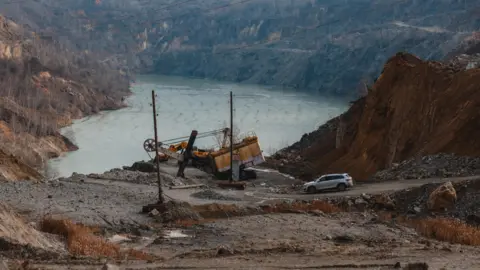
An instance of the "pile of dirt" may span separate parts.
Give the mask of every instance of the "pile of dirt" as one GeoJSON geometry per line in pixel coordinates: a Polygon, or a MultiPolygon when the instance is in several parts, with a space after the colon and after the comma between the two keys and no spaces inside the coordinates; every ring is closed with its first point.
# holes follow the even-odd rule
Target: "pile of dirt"
{"type": "MultiPolygon", "coordinates": [[[[137,184],[150,185],[157,185],[157,176],[156,172],[146,172],[139,170],[131,169],[134,167],[129,167],[128,169],[124,169],[116,168],[112,169],[101,174],[97,174],[93,173],[85,176],[79,175],[81,174],[72,175],[72,178],[87,177],[95,179],[109,180],[118,181],[123,181],[137,184]]],[[[172,186],[180,186],[192,183],[191,179],[184,179],[175,177],[166,172],[162,170],[160,173],[161,180],[163,186],[171,187],[172,186]]]]}
{"type": "Polygon", "coordinates": [[[191,225],[217,219],[256,215],[261,215],[273,213],[288,213],[309,214],[319,216],[326,214],[340,212],[340,208],[326,201],[321,200],[307,201],[292,200],[279,203],[266,204],[258,206],[241,206],[234,204],[221,204],[217,203],[197,205],[191,205],[185,202],[170,201],[163,205],[157,205],[148,214],[159,222],[180,224],[187,225],[191,225]]]}
{"type": "Polygon", "coordinates": [[[427,184],[417,187],[394,192],[374,195],[368,194],[363,194],[359,196],[351,196],[328,198],[325,199],[326,202],[347,211],[361,211],[372,210],[377,212],[386,211],[393,213],[398,216],[405,216],[411,218],[428,218],[426,217],[438,218],[457,219],[472,225],[480,226],[480,181],[476,180],[470,180],[458,182],[434,183],[427,184]]]}
{"type": "Polygon", "coordinates": [[[145,184],[149,185],[152,184],[156,184],[156,174],[144,172],[127,170],[123,170],[118,168],[114,168],[101,174],[90,174],[86,175],[90,178],[97,179],[109,180],[122,181],[130,182],[138,184],[145,184]]]}
{"type": "Polygon", "coordinates": [[[480,92],[478,88],[480,81],[480,69],[456,70],[442,63],[423,61],[410,54],[398,53],[387,62],[383,71],[365,97],[355,101],[347,112],[333,120],[337,122],[335,129],[322,128],[321,136],[316,137],[307,145],[300,147],[289,147],[282,150],[280,156],[276,156],[272,166],[281,171],[305,178],[324,173],[348,172],[357,180],[366,180],[376,171],[389,168],[394,164],[413,157],[446,153],[453,153],[459,156],[480,156],[480,109],[480,92]],[[283,156],[289,157],[284,153],[294,153],[294,159],[289,159],[287,167],[282,160],[283,156]],[[297,170],[289,169],[293,167],[297,170]]]}
{"type": "Polygon", "coordinates": [[[124,170],[135,171],[145,172],[149,173],[156,172],[156,167],[154,163],[152,162],[140,161],[132,163],[132,166],[124,166],[123,168],[124,170]]]}
{"type": "Polygon", "coordinates": [[[425,156],[418,159],[416,158],[410,159],[397,164],[393,164],[391,168],[375,173],[372,177],[373,180],[378,181],[393,180],[435,178],[458,177],[480,175],[480,158],[456,156],[452,154],[439,154],[437,155],[425,156]]]}
{"type": "Polygon", "coordinates": [[[214,200],[234,201],[240,201],[240,199],[232,196],[227,196],[219,193],[211,189],[206,189],[192,194],[191,196],[197,198],[201,199],[214,200]]]}
{"type": "Polygon", "coordinates": [[[175,222],[179,220],[190,220],[197,221],[201,219],[201,217],[198,212],[194,208],[193,206],[186,202],[180,202],[171,200],[161,206],[159,204],[159,208],[155,208],[149,212],[149,215],[159,222],[168,223],[175,222]]]}

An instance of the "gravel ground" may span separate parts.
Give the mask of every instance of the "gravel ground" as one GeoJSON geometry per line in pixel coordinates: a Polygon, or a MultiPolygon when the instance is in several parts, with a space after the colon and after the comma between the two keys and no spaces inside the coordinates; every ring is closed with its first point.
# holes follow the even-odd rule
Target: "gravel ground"
{"type": "Polygon", "coordinates": [[[137,227],[148,222],[147,217],[140,214],[143,205],[155,202],[158,191],[150,186],[123,184],[113,184],[103,180],[104,183],[88,183],[81,181],[65,180],[67,181],[54,181],[46,183],[35,183],[26,181],[18,182],[8,182],[0,185],[0,195],[3,201],[11,205],[21,213],[27,214],[30,219],[37,220],[46,215],[51,215],[69,218],[81,223],[111,227],[137,227]]]}
{"type": "MultiPolygon", "coordinates": [[[[421,269],[478,269],[480,250],[472,247],[451,244],[425,239],[412,230],[392,223],[383,223],[375,220],[375,214],[365,213],[341,213],[331,215],[315,216],[304,214],[283,214],[241,217],[218,220],[214,223],[200,225],[181,230],[182,237],[173,238],[161,236],[152,241],[142,250],[164,258],[161,262],[154,261],[150,263],[131,263],[120,265],[121,269],[298,269],[317,269],[321,268],[338,269],[394,269],[394,265],[398,264],[404,269],[410,263],[427,263],[430,268],[413,268],[421,269]]],[[[44,265],[48,269],[96,269],[91,266],[44,265]]]]}
{"type": "MultiPolygon", "coordinates": [[[[366,269],[390,269],[398,262],[402,263],[427,261],[432,269],[477,269],[480,253],[478,249],[423,239],[411,229],[400,226],[393,222],[385,223],[380,221],[373,212],[326,214],[313,215],[304,213],[290,214],[272,214],[219,219],[212,223],[187,227],[172,228],[156,223],[156,219],[140,213],[142,206],[157,201],[157,189],[155,184],[155,175],[124,173],[120,170],[113,170],[95,179],[80,175],[47,183],[17,182],[7,182],[0,185],[0,194],[5,202],[13,206],[30,220],[37,221],[45,215],[66,217],[78,222],[109,228],[115,231],[143,235],[121,245],[142,250],[165,259],[161,263],[157,261],[145,264],[129,265],[129,269],[153,269],[175,267],[179,269],[191,268],[258,269],[296,269],[300,267],[318,268],[322,267],[346,269],[354,269],[355,265],[371,263],[366,269]],[[135,175],[142,175],[146,181],[136,181],[135,175]],[[117,180],[106,180],[110,177],[117,177],[117,180]],[[169,237],[168,230],[174,231],[169,237]]],[[[245,191],[178,189],[164,189],[165,194],[169,197],[181,201],[187,201],[191,204],[221,203],[228,199],[237,204],[264,204],[267,199],[266,187],[250,187],[245,191]],[[252,200],[246,201],[246,196],[252,200]]],[[[402,183],[379,183],[362,186],[337,196],[344,196],[350,192],[359,195],[367,190],[371,192],[405,188],[406,183],[419,185],[427,180],[413,180],[402,183]]],[[[261,172],[256,182],[274,184],[276,178],[283,177],[271,172],[261,172]]],[[[476,194],[468,193],[457,204],[470,209],[475,206],[476,194]]],[[[55,261],[54,263],[44,262],[45,269],[75,269],[55,261]]],[[[276,194],[301,200],[324,195],[276,194]]],[[[195,183],[209,182],[207,178],[197,177],[195,183]]],[[[415,200],[416,194],[409,192],[404,198],[415,200]]],[[[480,182],[472,181],[467,187],[475,189],[480,182]]],[[[77,269],[94,269],[81,265],[77,269]]],[[[284,176],[279,183],[289,182],[284,176]]],[[[459,183],[455,186],[463,187],[465,183],[459,183]]],[[[458,193],[464,192],[460,187],[458,193]]],[[[90,260],[98,264],[98,260],[90,260]]]]}

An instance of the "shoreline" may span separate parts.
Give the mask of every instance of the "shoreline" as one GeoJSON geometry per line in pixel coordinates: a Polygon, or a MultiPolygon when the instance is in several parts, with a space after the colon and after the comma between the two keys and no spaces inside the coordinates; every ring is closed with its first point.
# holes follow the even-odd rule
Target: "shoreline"
{"type": "MultiPolygon", "coordinates": [[[[61,133],[61,129],[73,126],[74,124],[74,120],[88,119],[89,118],[100,114],[103,112],[111,112],[123,109],[130,106],[125,102],[127,98],[131,97],[134,93],[131,91],[132,83],[129,83],[129,92],[124,97],[123,95],[120,101],[121,103],[118,107],[114,108],[109,108],[103,109],[95,113],[91,114],[84,115],[81,117],[72,119],[69,124],[59,127],[57,131],[58,136],[63,140],[68,150],[62,152],[57,155],[49,157],[49,159],[41,167],[37,169],[33,168],[39,172],[43,176],[42,179],[38,179],[41,181],[51,178],[45,172],[50,169],[49,166],[49,161],[54,159],[61,158],[64,154],[77,151],[81,148],[69,138],[61,133]]],[[[56,177],[51,177],[54,178],[56,177]]]]}

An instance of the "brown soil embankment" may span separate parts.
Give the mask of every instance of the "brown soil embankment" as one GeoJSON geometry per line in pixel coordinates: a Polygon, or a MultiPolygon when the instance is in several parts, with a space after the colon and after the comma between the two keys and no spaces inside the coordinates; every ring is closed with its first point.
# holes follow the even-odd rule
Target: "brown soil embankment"
{"type": "Polygon", "coordinates": [[[480,88],[480,69],[456,70],[440,63],[423,61],[412,55],[399,53],[387,62],[382,73],[373,86],[366,97],[356,101],[347,112],[327,123],[328,128],[324,128],[304,137],[305,144],[297,144],[283,150],[274,156],[273,164],[281,170],[306,178],[322,173],[347,172],[359,180],[366,180],[376,171],[390,167],[394,163],[414,157],[440,153],[453,153],[457,155],[476,156],[480,155],[480,88]]]}

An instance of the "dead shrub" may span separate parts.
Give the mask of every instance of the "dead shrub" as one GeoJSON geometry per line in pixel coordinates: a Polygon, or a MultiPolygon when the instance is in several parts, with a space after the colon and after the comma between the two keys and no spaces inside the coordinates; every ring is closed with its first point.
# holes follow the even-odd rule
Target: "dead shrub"
{"type": "Polygon", "coordinates": [[[65,238],[67,243],[67,247],[70,253],[83,256],[101,257],[122,258],[126,257],[133,259],[145,260],[150,258],[150,256],[140,251],[134,250],[121,251],[119,246],[108,242],[93,233],[97,230],[94,228],[85,226],[80,224],[76,224],[69,220],[62,219],[44,218],[40,223],[40,230],[49,233],[59,235],[65,238]]]}
{"type": "Polygon", "coordinates": [[[426,237],[431,238],[438,240],[452,243],[476,246],[480,245],[480,229],[476,227],[471,226],[461,221],[457,220],[442,218],[427,218],[429,219],[417,220],[411,220],[407,222],[416,229],[418,233],[419,233],[426,237]]]}
{"type": "Polygon", "coordinates": [[[399,215],[399,216],[386,212],[382,212],[377,215],[381,221],[388,222],[393,220],[399,224],[414,228],[417,232],[425,237],[455,244],[459,244],[476,246],[480,246],[480,229],[469,225],[459,220],[444,218],[410,219],[404,216],[399,215]]]}

